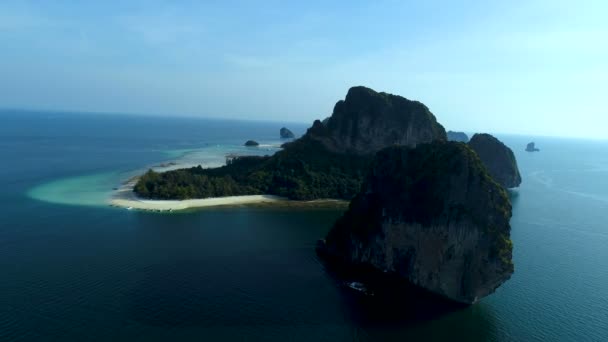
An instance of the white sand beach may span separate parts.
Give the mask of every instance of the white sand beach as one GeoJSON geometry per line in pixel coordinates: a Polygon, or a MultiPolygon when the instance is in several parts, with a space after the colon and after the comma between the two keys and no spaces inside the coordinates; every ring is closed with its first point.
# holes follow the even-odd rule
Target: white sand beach
{"type": "Polygon", "coordinates": [[[199,199],[175,200],[156,200],[144,199],[137,197],[133,190],[134,186],[138,178],[132,178],[113,194],[109,201],[111,206],[121,207],[131,209],[158,211],[167,211],[182,210],[190,208],[196,208],[237,205],[267,203],[285,201],[289,201],[283,197],[268,195],[259,195],[237,196],[199,199]]]}
{"type": "MultiPolygon", "coordinates": [[[[269,195],[255,195],[235,196],[199,199],[173,200],[156,200],[141,198],[134,193],[133,189],[140,176],[135,176],[126,181],[117,189],[112,194],[108,201],[110,206],[119,207],[131,210],[158,211],[175,211],[193,208],[246,205],[273,204],[279,204],[292,207],[343,207],[347,206],[348,201],[332,199],[319,199],[311,201],[298,201],[290,200],[284,197],[269,195]]],[[[192,167],[196,166],[194,164],[172,162],[156,165],[150,168],[157,172],[164,172],[177,169],[192,167]]],[[[223,166],[223,163],[206,163],[205,168],[223,166]]]]}
{"type": "Polygon", "coordinates": [[[287,201],[287,199],[280,197],[268,195],[252,195],[248,196],[237,196],[201,199],[175,200],[152,200],[132,198],[115,198],[111,199],[110,204],[115,206],[133,209],[146,210],[154,210],[166,211],[181,210],[191,208],[195,208],[221,206],[266,203],[282,201],[287,201]]]}
{"type": "Polygon", "coordinates": [[[199,199],[175,200],[156,200],[144,199],[137,197],[133,191],[133,187],[138,179],[134,178],[117,190],[109,200],[109,205],[134,210],[157,211],[175,211],[193,208],[245,205],[274,204],[292,207],[323,207],[342,208],[348,205],[348,201],[333,199],[321,199],[310,201],[298,201],[290,200],[286,198],[272,195],[258,195],[236,196],[199,199]]]}

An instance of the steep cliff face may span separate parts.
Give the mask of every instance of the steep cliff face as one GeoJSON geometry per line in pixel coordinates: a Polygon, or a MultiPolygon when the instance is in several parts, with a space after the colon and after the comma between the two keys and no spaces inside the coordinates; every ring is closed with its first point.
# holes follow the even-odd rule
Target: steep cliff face
{"type": "Polygon", "coordinates": [[[396,145],[412,146],[437,140],[446,140],[445,130],[437,121],[435,117],[424,104],[416,101],[411,101],[400,96],[384,93],[380,93],[368,88],[360,86],[351,88],[348,92],[345,99],[338,102],[335,106],[331,117],[323,121],[316,121],[306,134],[311,138],[320,141],[331,151],[361,154],[372,154],[385,147],[396,145]]]}
{"type": "Polygon", "coordinates": [[[448,131],[447,134],[447,140],[450,141],[462,142],[466,143],[469,141],[469,137],[463,132],[448,131]]]}
{"type": "Polygon", "coordinates": [[[513,151],[496,138],[489,134],[475,134],[471,139],[468,144],[479,156],[493,178],[500,184],[507,188],[511,188],[518,187],[521,183],[521,177],[513,151]]]}
{"type": "Polygon", "coordinates": [[[436,142],[421,145],[414,149],[403,147],[392,147],[378,152],[370,172],[360,192],[352,201],[347,212],[336,223],[326,238],[323,252],[344,262],[375,268],[381,271],[397,275],[413,284],[454,301],[469,304],[491,293],[512,275],[513,270],[509,220],[511,216],[511,206],[505,190],[492,179],[476,154],[467,145],[451,142],[436,142]]]}

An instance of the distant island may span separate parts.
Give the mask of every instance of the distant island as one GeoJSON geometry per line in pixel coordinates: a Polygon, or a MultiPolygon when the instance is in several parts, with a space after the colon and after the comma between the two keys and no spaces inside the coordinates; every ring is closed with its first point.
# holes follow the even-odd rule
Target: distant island
{"type": "Polygon", "coordinates": [[[280,130],[280,137],[283,139],[291,139],[295,138],[295,136],[293,132],[287,128],[286,127],[282,127],[280,130]]]}
{"type": "Polygon", "coordinates": [[[245,142],[244,146],[252,147],[256,147],[260,145],[259,144],[257,141],[251,140],[247,140],[249,141],[245,142]]]}
{"type": "Polygon", "coordinates": [[[514,188],[519,186],[522,180],[514,153],[513,151],[498,139],[489,134],[475,134],[471,139],[468,144],[477,154],[486,167],[491,176],[500,184],[506,188],[514,188]]]}
{"type": "Polygon", "coordinates": [[[447,137],[448,141],[462,142],[466,143],[469,141],[469,137],[463,132],[448,131],[447,133],[447,137]]]}
{"type": "Polygon", "coordinates": [[[530,152],[537,152],[541,150],[537,148],[536,147],[534,142],[529,142],[531,143],[528,143],[526,148],[525,151],[530,152]]]}

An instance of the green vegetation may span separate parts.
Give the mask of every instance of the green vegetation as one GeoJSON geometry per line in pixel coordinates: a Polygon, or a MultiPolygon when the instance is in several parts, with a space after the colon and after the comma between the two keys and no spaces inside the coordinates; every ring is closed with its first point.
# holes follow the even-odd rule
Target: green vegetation
{"type": "Polygon", "coordinates": [[[370,164],[372,157],[330,152],[320,142],[308,138],[304,138],[285,145],[285,149],[270,157],[238,157],[222,168],[208,169],[196,167],[159,173],[150,170],[140,178],[134,190],[140,197],[156,199],[178,199],[201,198],[259,194],[271,194],[297,200],[308,200],[329,198],[350,200],[360,189],[361,184],[370,164]]]}
{"type": "MultiPolygon", "coordinates": [[[[222,168],[212,169],[193,168],[159,173],[150,171],[141,177],[134,190],[141,197],[157,199],[184,199],[256,194],[271,194],[298,200],[309,200],[327,198],[350,200],[359,190],[375,153],[382,148],[396,144],[413,146],[419,143],[445,139],[445,131],[428,108],[421,103],[385,93],[378,93],[371,89],[363,87],[352,87],[345,98],[337,103],[331,117],[324,123],[317,120],[302,138],[284,145],[285,149],[270,157],[239,157],[222,168]]],[[[282,137],[293,137],[293,133],[283,127],[280,132],[282,137]]],[[[246,146],[255,146],[255,141],[247,141],[246,146]]]]}

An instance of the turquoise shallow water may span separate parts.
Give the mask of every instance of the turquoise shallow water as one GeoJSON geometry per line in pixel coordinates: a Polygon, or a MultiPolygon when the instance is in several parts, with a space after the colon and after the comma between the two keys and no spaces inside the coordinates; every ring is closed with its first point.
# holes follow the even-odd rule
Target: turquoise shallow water
{"type": "Polygon", "coordinates": [[[54,203],[74,205],[81,205],[96,206],[103,205],[111,195],[113,187],[119,184],[120,174],[108,172],[104,173],[64,178],[48,182],[35,187],[28,191],[28,196],[34,199],[54,203]]]}
{"type": "MultiPolygon", "coordinates": [[[[307,341],[447,340],[498,341],[607,341],[608,335],[608,143],[582,140],[501,136],[517,155],[524,182],[513,194],[512,238],[514,242],[515,275],[494,294],[468,309],[433,315],[406,315],[406,307],[373,306],[350,296],[318,261],[313,252],[315,240],[324,235],[340,212],[333,210],[254,209],[245,207],[197,210],[181,214],[162,214],[128,211],[105,206],[98,202],[121,181],[138,171],[170,160],[211,162],[228,149],[238,149],[248,138],[274,145],[281,123],[260,123],[119,116],[0,112],[0,157],[5,163],[0,175],[4,190],[0,193],[0,341],[212,340],[307,341]],[[525,144],[534,139],[542,152],[533,154],[522,152],[525,144]]],[[[288,125],[300,135],[306,125],[288,125]]]]}
{"type": "Polygon", "coordinates": [[[246,147],[237,139],[221,142],[223,143],[197,142],[190,148],[168,148],[156,151],[163,157],[158,162],[150,165],[140,165],[128,171],[107,171],[55,179],[39,184],[27,191],[27,195],[33,199],[53,203],[70,205],[107,206],[113,192],[128,180],[143,173],[148,169],[159,171],[200,165],[204,167],[217,167],[225,164],[226,155],[271,155],[280,149],[281,144],[285,142],[277,138],[271,138],[263,135],[260,141],[260,146],[256,148],[246,147]]]}

